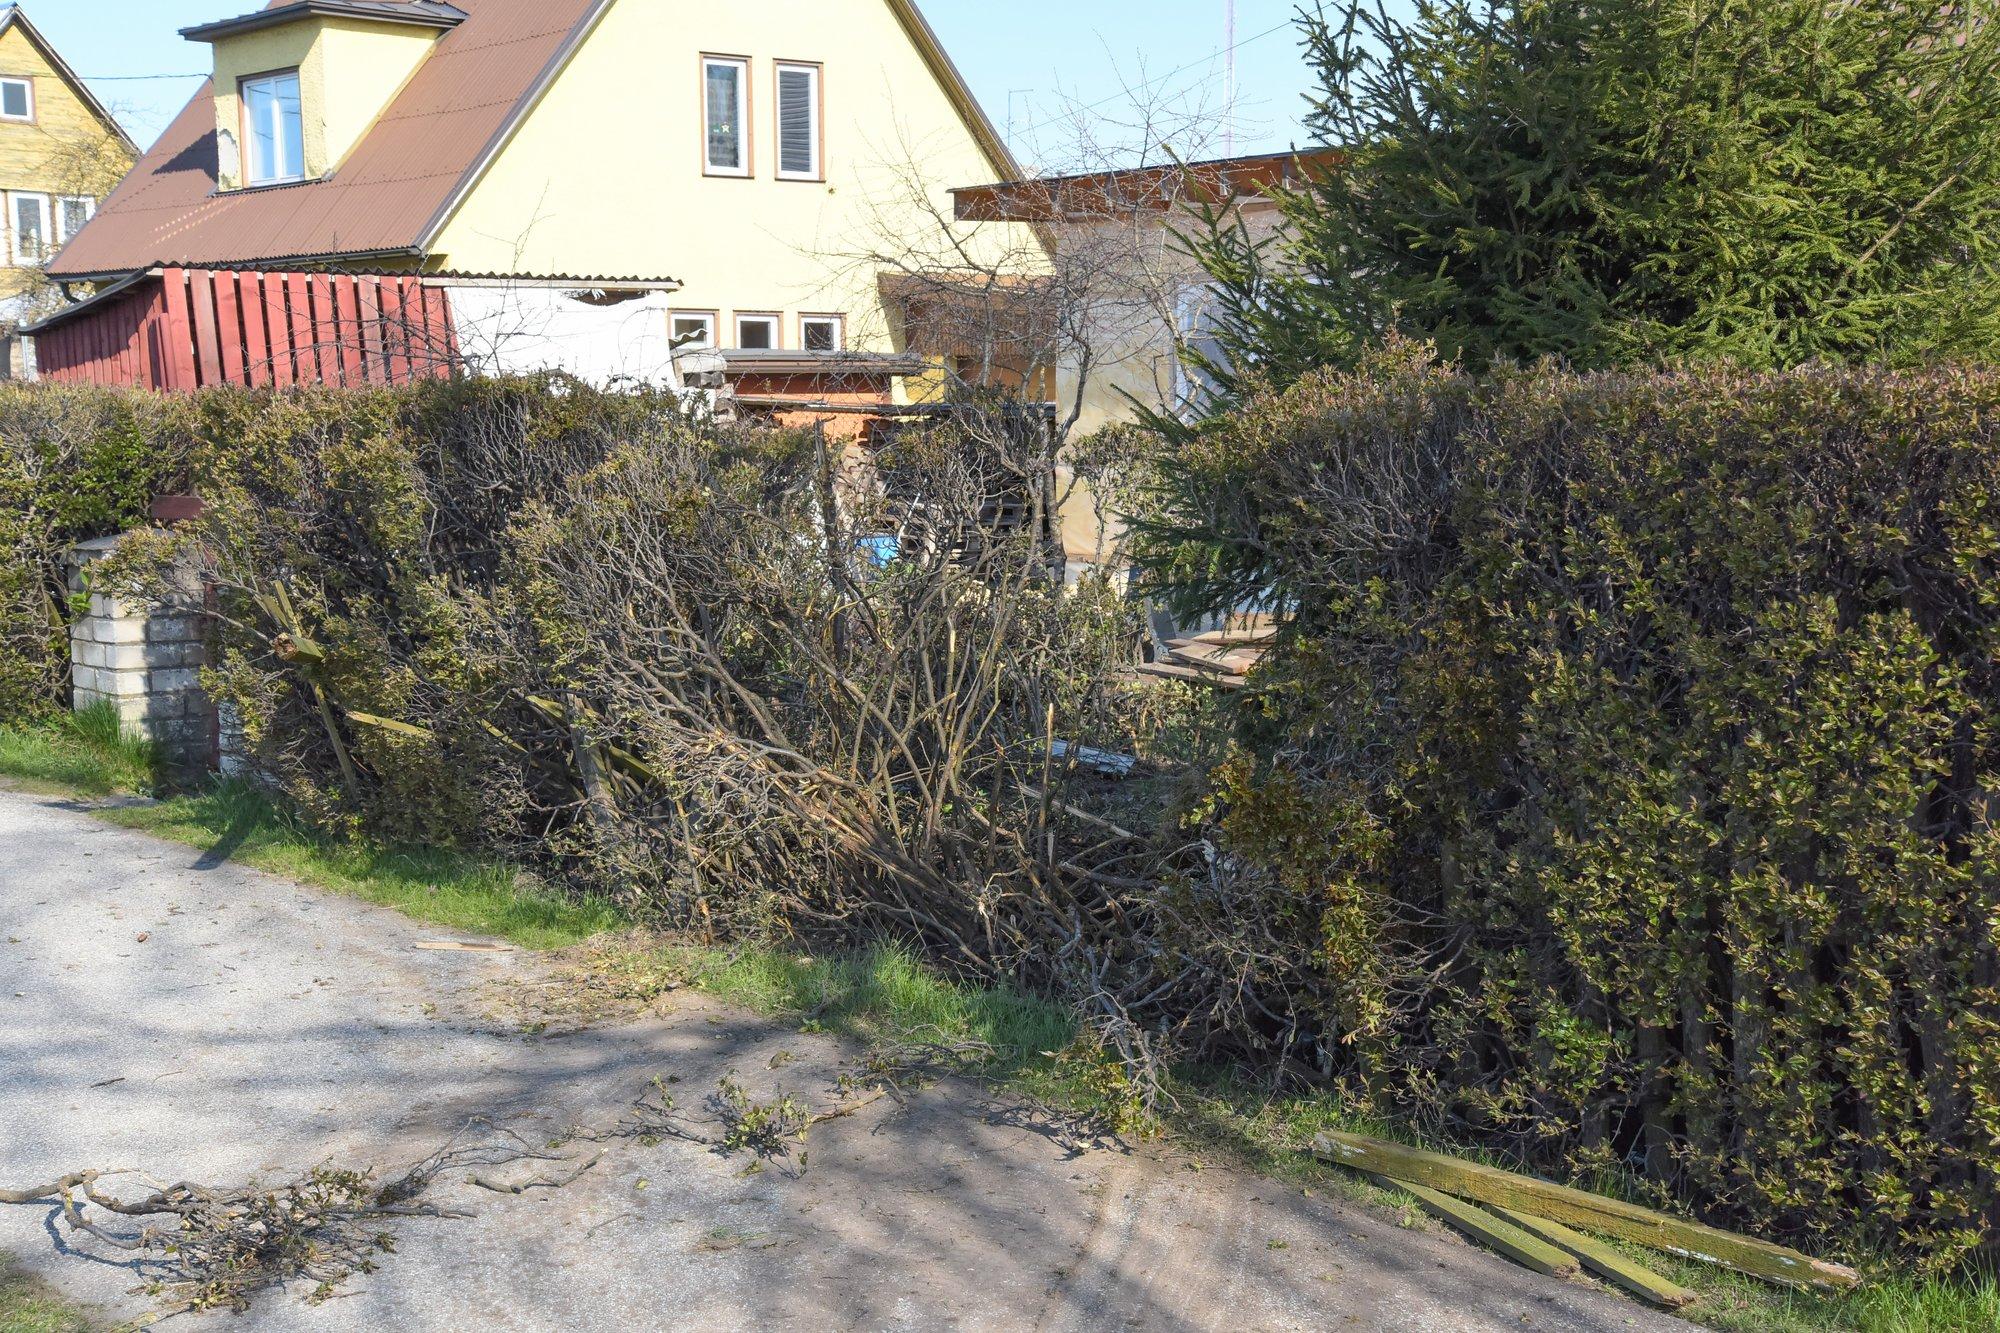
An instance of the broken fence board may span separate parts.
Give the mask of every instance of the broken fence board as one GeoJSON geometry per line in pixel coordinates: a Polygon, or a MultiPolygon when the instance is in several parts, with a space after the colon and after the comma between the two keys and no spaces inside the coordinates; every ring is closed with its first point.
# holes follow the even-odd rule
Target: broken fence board
{"type": "Polygon", "coordinates": [[[1649,1302],[1667,1309],[1679,1309],[1693,1303],[1698,1294],[1682,1287],[1626,1258],[1603,1241],[1590,1237],[1554,1221],[1492,1204],[1491,1212],[1576,1257],[1592,1273],[1649,1302]]]}
{"type": "Polygon", "coordinates": [[[1314,1151],[1326,1160],[1368,1173],[1409,1181],[1486,1204],[1497,1205],[1785,1284],[1828,1289],[1847,1289],[1856,1285],[1859,1276],[1850,1268],[1818,1260],[1781,1246],[1671,1216],[1661,1212],[1500,1169],[1356,1135],[1328,1131],[1314,1140],[1314,1151]]]}
{"type": "Polygon", "coordinates": [[[1427,1213],[1445,1222],[1489,1248],[1526,1267],[1548,1276],[1569,1277],[1578,1273],[1578,1263],[1570,1254],[1526,1231],[1473,1205],[1419,1184],[1368,1173],[1379,1185],[1409,1193],[1427,1213]]]}

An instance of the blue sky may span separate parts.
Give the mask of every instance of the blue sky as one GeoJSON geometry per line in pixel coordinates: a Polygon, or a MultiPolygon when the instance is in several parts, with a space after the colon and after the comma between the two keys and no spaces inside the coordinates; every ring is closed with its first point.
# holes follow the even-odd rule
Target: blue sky
{"type": "MultiPolygon", "coordinates": [[[[1077,138],[1064,112],[1080,107],[1104,122],[1092,137],[1120,141],[1136,89],[1142,99],[1193,112],[1211,126],[1204,146],[1248,152],[1282,149],[1302,139],[1300,120],[1309,77],[1289,23],[1296,0],[1237,0],[1238,90],[1233,140],[1223,129],[1225,0],[925,0],[924,9],[993,117],[1027,158],[1056,162],[1074,154],[1077,138]]],[[[138,77],[194,74],[202,69],[207,50],[181,41],[177,29],[261,7],[261,0],[23,0],[27,12],[143,144],[150,143],[184,103],[197,79],[138,77]]]]}

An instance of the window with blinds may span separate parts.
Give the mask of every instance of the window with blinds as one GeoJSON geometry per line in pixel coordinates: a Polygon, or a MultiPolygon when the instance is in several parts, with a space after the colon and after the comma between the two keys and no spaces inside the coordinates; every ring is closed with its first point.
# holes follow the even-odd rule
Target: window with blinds
{"type": "Polygon", "coordinates": [[[821,68],[815,65],[779,64],[776,69],[778,141],[777,175],[782,179],[816,181],[823,178],[821,111],[821,68]]]}
{"type": "Polygon", "coordinates": [[[750,155],[748,141],[748,61],[732,58],[704,57],[704,140],[705,168],[708,174],[746,176],[750,174],[750,155]]]}

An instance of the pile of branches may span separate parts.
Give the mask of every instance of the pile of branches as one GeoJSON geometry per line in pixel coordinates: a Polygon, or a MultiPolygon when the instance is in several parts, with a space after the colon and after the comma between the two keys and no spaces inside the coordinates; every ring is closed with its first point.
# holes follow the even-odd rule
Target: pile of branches
{"type": "Polygon", "coordinates": [[[287,420],[253,395],[211,395],[209,438],[247,440],[204,484],[208,515],[155,550],[129,553],[128,573],[196,560],[216,588],[221,627],[210,683],[240,727],[246,759],[321,823],[434,844],[455,841],[531,860],[586,891],[615,896],[640,920],[713,937],[896,935],[959,970],[1090,998],[1115,1015],[1202,983],[1166,975],[1147,926],[1160,873],[1187,848],[1092,804],[1100,780],[1075,755],[1132,749],[1129,670],[1140,649],[1135,606],[1112,586],[1065,587],[1052,424],[1019,409],[970,407],[861,442],[818,431],[721,432],[684,419],[672,401],[596,395],[581,385],[460,384],[329,400],[287,420]]]}
{"type": "Polygon", "coordinates": [[[179,1313],[219,1310],[243,1312],[258,1292],[301,1279],[313,1283],[311,1302],[326,1300],[349,1277],[375,1271],[379,1257],[395,1251],[390,1220],[453,1215],[412,1200],[422,1190],[414,1174],[386,1188],[373,1186],[362,1173],[323,1167],[275,1189],[250,1186],[224,1188],[145,1181],[151,1192],[133,1200],[108,1190],[106,1180],[131,1173],[83,1170],[28,1189],[0,1189],[0,1203],[56,1205],[70,1228],[115,1249],[144,1257],[154,1274],[144,1290],[164,1302],[147,1323],[179,1313]],[[136,1234],[117,1230],[90,1215],[89,1208],[142,1223],[136,1234]]]}
{"type": "Polygon", "coordinates": [[[475,1118],[435,1150],[381,1184],[372,1171],[322,1165],[282,1184],[221,1186],[156,1181],[137,1171],[79,1170],[25,1189],[0,1187],[0,1205],[55,1207],[71,1231],[138,1259],[148,1279],[136,1290],[156,1300],[156,1308],[123,1327],[136,1330],[188,1312],[246,1312],[259,1294],[303,1282],[307,1304],[324,1303],[353,1277],[374,1273],[397,1248],[395,1226],[411,1219],[465,1219],[474,1214],[427,1201],[441,1183],[455,1179],[500,1197],[566,1189],[598,1167],[610,1145],[630,1142],[649,1149],[669,1140],[700,1146],[725,1157],[749,1154],[753,1172],[772,1164],[792,1179],[805,1174],[812,1130],[851,1117],[887,1098],[899,1102],[937,1079],[975,1073],[999,1054],[983,1041],[910,1040],[878,1048],[834,1080],[830,1100],[817,1106],[782,1091],[760,1097],[732,1076],[722,1077],[699,1117],[682,1111],[664,1076],[656,1076],[616,1120],[596,1126],[579,1125],[540,1143],[482,1117],[475,1118]],[[148,1192],[131,1199],[111,1188],[110,1181],[138,1179],[148,1192]],[[98,1215],[139,1225],[126,1230],[98,1215]]]}

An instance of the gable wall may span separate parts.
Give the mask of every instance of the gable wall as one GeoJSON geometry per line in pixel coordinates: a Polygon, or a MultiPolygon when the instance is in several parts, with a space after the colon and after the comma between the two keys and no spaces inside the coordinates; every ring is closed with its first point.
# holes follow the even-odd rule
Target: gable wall
{"type": "Polygon", "coordinates": [[[123,145],[75,92],[17,25],[0,34],[0,74],[34,79],[36,122],[0,121],[0,233],[0,299],[18,295],[29,286],[28,276],[14,263],[13,192],[103,197],[131,164],[123,145]]]}
{"type": "Polygon", "coordinates": [[[850,347],[888,351],[894,335],[876,288],[880,266],[864,258],[907,237],[932,252],[948,252],[947,230],[981,255],[1039,255],[1029,228],[940,223],[953,215],[949,189],[1004,174],[982,150],[884,0],[772,0],[726,5],[619,0],[450,222],[434,248],[433,265],[464,271],[509,271],[679,278],[687,288],[672,299],[677,309],[719,312],[726,346],[734,312],[781,313],[785,347],[798,347],[800,314],[845,314],[850,347]],[[749,57],[753,178],[709,177],[703,171],[701,55],[749,57]],[[774,60],[823,64],[826,181],[813,183],[776,180],[774,60]]]}

